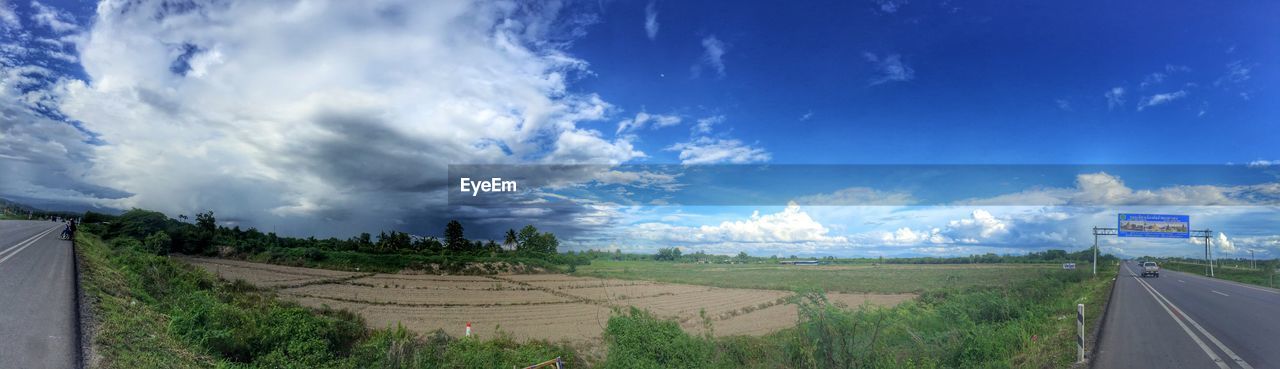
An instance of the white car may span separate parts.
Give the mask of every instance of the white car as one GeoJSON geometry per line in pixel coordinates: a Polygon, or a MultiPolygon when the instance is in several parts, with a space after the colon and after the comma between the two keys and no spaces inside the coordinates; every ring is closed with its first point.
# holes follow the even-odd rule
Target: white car
{"type": "Polygon", "coordinates": [[[1142,277],[1152,276],[1158,278],[1160,269],[1156,262],[1147,261],[1142,263],[1142,277]]]}

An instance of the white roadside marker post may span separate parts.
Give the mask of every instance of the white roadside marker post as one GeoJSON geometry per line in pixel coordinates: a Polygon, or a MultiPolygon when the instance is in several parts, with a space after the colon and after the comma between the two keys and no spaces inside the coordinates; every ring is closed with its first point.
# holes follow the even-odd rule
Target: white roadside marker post
{"type": "Polygon", "coordinates": [[[1084,304],[1077,304],[1077,319],[1078,335],[1077,339],[1078,353],[1078,362],[1084,363],[1085,359],[1085,350],[1084,346],[1085,342],[1084,321],[1084,304]]]}

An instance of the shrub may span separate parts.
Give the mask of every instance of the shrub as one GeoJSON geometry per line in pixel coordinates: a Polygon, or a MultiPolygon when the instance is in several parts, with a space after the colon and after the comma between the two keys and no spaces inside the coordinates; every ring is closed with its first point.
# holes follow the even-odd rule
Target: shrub
{"type": "Polygon", "coordinates": [[[659,319],[648,312],[632,307],[628,315],[618,315],[610,318],[605,333],[609,346],[607,359],[602,367],[608,369],[635,368],[701,368],[710,366],[710,355],[713,347],[709,341],[686,334],[675,321],[659,319]]]}
{"type": "Polygon", "coordinates": [[[142,250],[142,244],[137,239],[130,237],[118,237],[111,240],[109,243],[112,249],[116,251],[121,252],[128,250],[142,250]]]}
{"type": "Polygon", "coordinates": [[[153,254],[160,255],[167,255],[170,249],[171,243],[171,239],[168,234],[162,231],[157,231],[146,237],[143,243],[144,248],[143,251],[153,254]]]}

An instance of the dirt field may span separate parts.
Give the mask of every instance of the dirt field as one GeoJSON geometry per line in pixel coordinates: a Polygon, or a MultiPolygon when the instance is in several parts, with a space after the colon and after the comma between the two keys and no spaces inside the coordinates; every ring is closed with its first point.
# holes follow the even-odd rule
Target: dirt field
{"type": "MultiPolygon", "coordinates": [[[[678,321],[690,332],[703,332],[702,311],[711,322],[715,335],[765,334],[796,325],[797,309],[783,300],[791,294],[783,291],[726,288],[630,280],[604,279],[553,274],[525,275],[461,276],[358,273],[280,266],[232,260],[183,257],[184,261],[205,269],[227,280],[242,279],[252,284],[274,289],[282,296],[312,307],[325,306],[347,309],[361,314],[370,326],[380,328],[401,324],[413,330],[425,333],[440,329],[454,335],[462,335],[467,321],[472,323],[473,334],[492,337],[499,329],[519,339],[545,339],[594,346],[599,345],[603,328],[614,308],[638,307],[678,321]]],[[[893,305],[914,297],[909,294],[884,295],[832,293],[828,296],[832,301],[852,307],[864,304],[893,305]]]]}

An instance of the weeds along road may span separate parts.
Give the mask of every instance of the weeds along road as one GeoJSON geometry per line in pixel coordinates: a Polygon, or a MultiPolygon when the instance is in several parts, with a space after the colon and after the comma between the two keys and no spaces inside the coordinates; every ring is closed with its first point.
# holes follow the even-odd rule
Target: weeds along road
{"type": "Polygon", "coordinates": [[[76,334],[74,266],[71,242],[58,239],[64,224],[47,221],[0,221],[0,368],[71,368],[75,366],[79,349],[76,334]]]}
{"type": "Polygon", "coordinates": [[[1140,267],[1135,261],[1121,264],[1093,368],[1280,368],[1280,290],[1248,285],[1163,269],[1158,278],[1141,278],[1140,267]]]}

